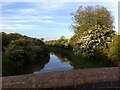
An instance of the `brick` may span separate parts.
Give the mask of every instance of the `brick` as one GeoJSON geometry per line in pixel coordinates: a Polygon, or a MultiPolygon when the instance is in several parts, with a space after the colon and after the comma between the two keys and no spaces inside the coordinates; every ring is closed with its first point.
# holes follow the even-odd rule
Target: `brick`
{"type": "Polygon", "coordinates": [[[59,89],[67,89],[72,88],[77,89],[79,90],[80,88],[83,89],[94,88],[91,90],[96,89],[102,89],[106,88],[108,89],[115,88],[119,88],[116,86],[120,86],[120,79],[118,78],[118,74],[119,70],[118,67],[113,67],[109,68],[104,68],[86,69],[80,69],[68,71],[57,72],[51,73],[44,73],[36,75],[33,74],[13,76],[7,77],[2,77],[2,83],[3,88],[33,88],[33,89],[35,88],[48,89],[46,88],[58,90],[59,89]]]}

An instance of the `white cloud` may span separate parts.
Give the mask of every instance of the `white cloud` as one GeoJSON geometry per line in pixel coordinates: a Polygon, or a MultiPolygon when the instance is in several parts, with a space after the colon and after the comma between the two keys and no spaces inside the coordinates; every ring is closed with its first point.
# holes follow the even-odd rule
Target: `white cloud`
{"type": "Polygon", "coordinates": [[[31,14],[29,15],[23,15],[19,14],[17,15],[13,14],[15,15],[4,16],[6,15],[2,16],[2,20],[4,21],[15,20],[35,20],[39,17],[37,16],[32,16],[31,14]]]}
{"type": "Polygon", "coordinates": [[[30,27],[36,27],[38,25],[32,24],[11,24],[11,26],[14,26],[20,28],[18,27],[23,28],[24,28],[27,27],[25,28],[30,27]]]}
{"type": "Polygon", "coordinates": [[[6,3],[1,2],[0,5],[0,7],[2,7],[12,4],[14,2],[4,2],[6,3]]]}
{"type": "Polygon", "coordinates": [[[0,24],[0,28],[1,30],[6,31],[7,30],[8,31],[22,29],[20,30],[24,29],[22,30],[27,30],[30,29],[28,30],[32,29],[32,30],[36,28],[40,28],[41,27],[35,24],[0,24]]]}
{"type": "Polygon", "coordinates": [[[42,19],[53,19],[53,17],[51,16],[43,16],[42,19]]]}
{"type": "Polygon", "coordinates": [[[38,14],[38,10],[36,9],[30,8],[26,8],[28,9],[9,9],[1,12],[9,12],[22,14],[38,14]]]}
{"type": "Polygon", "coordinates": [[[15,30],[16,28],[15,27],[11,27],[11,25],[5,24],[1,23],[3,24],[0,24],[0,30],[3,31],[8,30],[6,31],[11,30],[15,30]]]}
{"type": "Polygon", "coordinates": [[[66,3],[64,2],[55,1],[53,2],[49,1],[47,2],[36,2],[36,6],[44,10],[49,10],[47,11],[56,10],[63,8],[66,3]]]}
{"type": "Polygon", "coordinates": [[[70,24],[70,23],[58,22],[51,20],[42,20],[38,21],[46,24],[51,24],[58,25],[69,26],[70,24]]]}
{"type": "Polygon", "coordinates": [[[1,31],[5,31],[8,30],[6,31],[10,30],[8,31],[12,30],[16,30],[16,28],[8,27],[3,27],[5,28],[0,28],[1,31]]]}
{"type": "Polygon", "coordinates": [[[30,8],[28,9],[23,9],[17,10],[19,13],[24,14],[34,14],[32,13],[37,14],[38,14],[37,10],[35,9],[30,8]]]}
{"type": "MultiPolygon", "coordinates": [[[[17,24],[18,23],[19,24],[19,23],[23,23],[24,24],[24,23],[28,23],[29,22],[30,23],[30,22],[36,22],[34,20],[20,20],[18,19],[18,20],[12,20],[12,19],[11,20],[3,20],[3,23],[11,23],[11,24],[14,24],[15,23],[17,24]]],[[[37,21],[36,21],[37,22],[37,21]]]]}
{"type": "Polygon", "coordinates": [[[51,20],[40,20],[40,22],[49,24],[53,24],[55,22],[51,20]]]}

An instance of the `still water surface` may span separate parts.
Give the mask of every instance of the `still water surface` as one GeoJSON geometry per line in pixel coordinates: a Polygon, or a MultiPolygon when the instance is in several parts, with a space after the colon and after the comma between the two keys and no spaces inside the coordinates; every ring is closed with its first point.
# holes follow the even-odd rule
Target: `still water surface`
{"type": "Polygon", "coordinates": [[[74,68],[68,63],[70,62],[65,62],[65,60],[60,60],[57,56],[50,54],[50,59],[48,63],[44,66],[44,68],[34,72],[32,73],[37,74],[45,72],[52,72],[59,71],[70,70],[74,68]]]}

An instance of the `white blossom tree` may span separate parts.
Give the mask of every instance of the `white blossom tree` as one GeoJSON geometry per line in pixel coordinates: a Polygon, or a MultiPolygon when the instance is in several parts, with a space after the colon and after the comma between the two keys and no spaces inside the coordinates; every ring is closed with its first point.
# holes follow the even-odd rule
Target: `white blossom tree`
{"type": "Polygon", "coordinates": [[[103,25],[102,28],[100,25],[97,25],[90,27],[87,31],[83,32],[81,37],[76,40],[78,41],[74,43],[74,47],[75,45],[74,49],[73,49],[76,54],[84,54],[90,57],[91,56],[93,56],[98,48],[101,50],[105,48],[108,48],[109,43],[112,41],[112,36],[114,33],[114,31],[108,28],[103,25]]]}

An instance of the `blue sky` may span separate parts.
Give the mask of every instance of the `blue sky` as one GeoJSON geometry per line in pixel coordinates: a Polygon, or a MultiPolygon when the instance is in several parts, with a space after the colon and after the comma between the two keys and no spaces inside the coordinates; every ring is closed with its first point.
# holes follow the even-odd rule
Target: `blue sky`
{"type": "Polygon", "coordinates": [[[106,7],[111,13],[115,20],[115,27],[117,31],[118,29],[118,3],[116,2],[78,2],[68,2],[70,1],[64,2],[53,1],[55,2],[46,1],[48,2],[2,2],[2,4],[0,6],[2,6],[2,13],[1,17],[2,20],[1,27],[0,27],[3,32],[9,33],[13,32],[17,32],[21,34],[33,37],[42,38],[43,38],[46,40],[57,39],[61,37],[59,36],[66,36],[64,37],[69,38],[75,33],[70,28],[71,24],[73,24],[71,13],[74,13],[80,5],[81,6],[86,6],[90,5],[93,6],[98,5],[106,7]]]}

